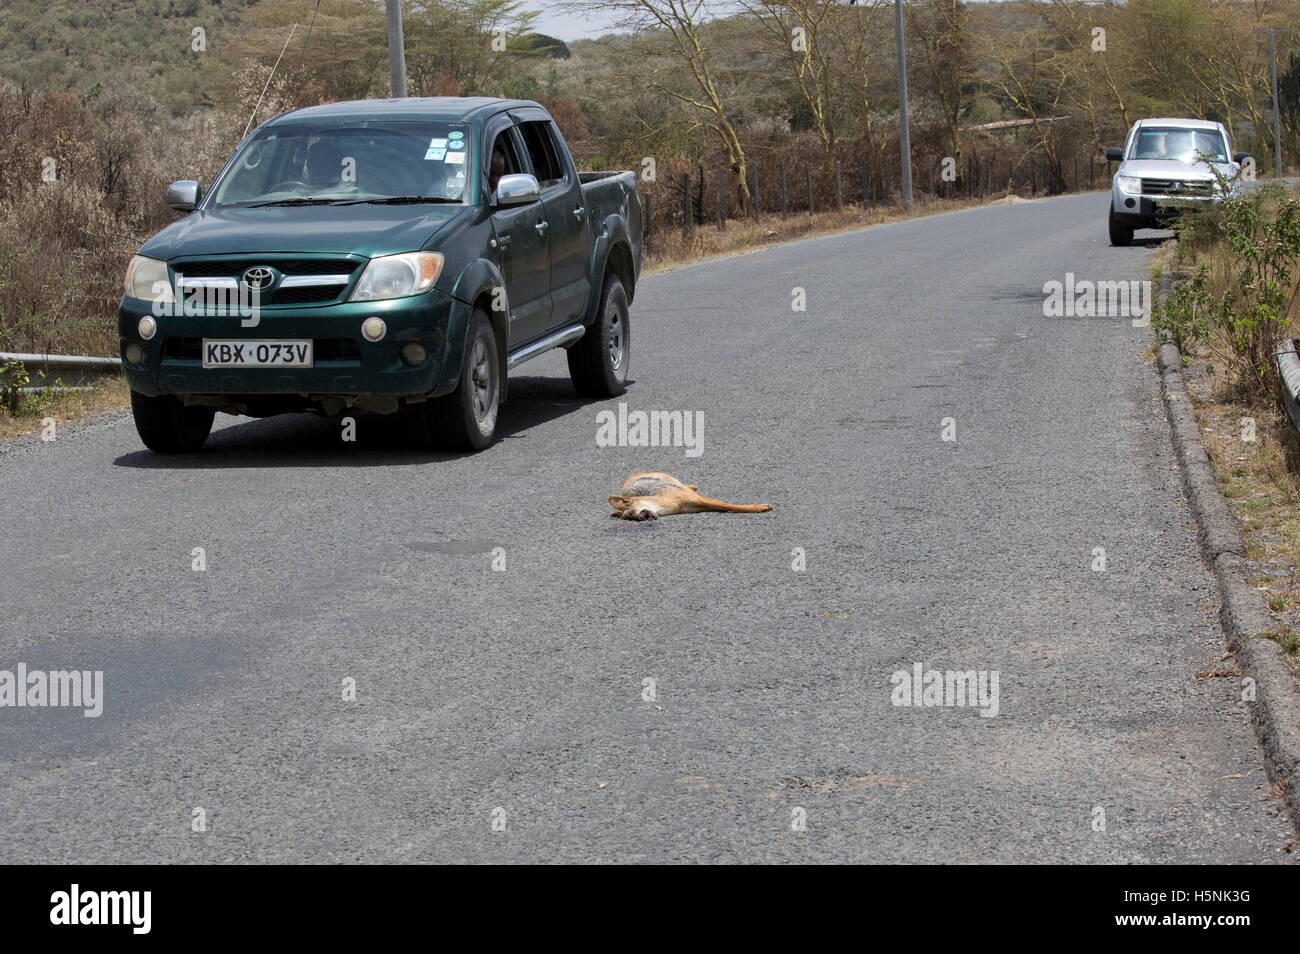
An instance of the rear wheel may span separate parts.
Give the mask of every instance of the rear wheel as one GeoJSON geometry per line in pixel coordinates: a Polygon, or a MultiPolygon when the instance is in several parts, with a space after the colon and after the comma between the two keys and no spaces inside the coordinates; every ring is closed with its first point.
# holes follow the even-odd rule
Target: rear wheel
{"type": "Polygon", "coordinates": [[[215,412],[212,408],[186,406],[176,397],[169,395],[151,397],[132,391],[131,396],[132,414],[138,434],[148,449],[161,453],[184,453],[196,451],[202,447],[208,437],[214,420],[215,412]]]}
{"type": "Polygon", "coordinates": [[[436,443],[449,449],[477,451],[485,448],[495,441],[501,389],[501,368],[498,347],[490,324],[483,311],[475,310],[472,314],[466,342],[466,356],[460,380],[452,393],[423,405],[427,428],[436,443]]]}
{"type": "Polygon", "coordinates": [[[1130,226],[1126,226],[1117,219],[1113,206],[1110,210],[1108,222],[1110,245],[1119,247],[1128,246],[1132,243],[1134,229],[1130,226]]]}
{"type": "Polygon", "coordinates": [[[630,333],[627,297],[620,278],[611,272],[606,277],[596,318],[580,339],[568,349],[567,354],[571,380],[579,394],[586,397],[612,397],[625,393],[630,353],[630,333]]]}

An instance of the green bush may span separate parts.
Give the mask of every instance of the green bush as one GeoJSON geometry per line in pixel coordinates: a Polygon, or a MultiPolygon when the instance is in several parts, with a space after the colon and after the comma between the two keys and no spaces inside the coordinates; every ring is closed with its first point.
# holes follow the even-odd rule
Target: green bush
{"type": "Polygon", "coordinates": [[[1277,401],[1278,381],[1274,355],[1279,345],[1289,336],[1293,311],[1300,293],[1300,199],[1274,186],[1224,201],[1217,209],[1189,219],[1180,231],[1181,260],[1199,261],[1190,277],[1176,285],[1167,300],[1154,309],[1153,324],[1178,344],[1204,343],[1220,356],[1230,370],[1243,398],[1256,404],[1277,401]]]}

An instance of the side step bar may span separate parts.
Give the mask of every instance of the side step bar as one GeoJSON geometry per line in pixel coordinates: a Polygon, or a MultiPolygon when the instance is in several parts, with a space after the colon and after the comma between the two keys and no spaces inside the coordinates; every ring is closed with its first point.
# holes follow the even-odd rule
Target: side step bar
{"type": "Polygon", "coordinates": [[[560,330],[509,355],[507,362],[507,369],[512,369],[519,365],[552,349],[568,345],[582,337],[586,330],[583,325],[577,324],[560,330]]]}

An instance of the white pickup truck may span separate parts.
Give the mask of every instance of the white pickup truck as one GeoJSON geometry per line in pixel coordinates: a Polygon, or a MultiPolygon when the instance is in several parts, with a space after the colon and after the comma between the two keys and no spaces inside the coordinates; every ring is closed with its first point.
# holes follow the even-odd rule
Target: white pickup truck
{"type": "Polygon", "coordinates": [[[1245,153],[1232,154],[1227,129],[1218,122],[1186,119],[1147,119],[1136,122],[1128,133],[1124,148],[1108,147],[1107,159],[1121,162],[1112,181],[1112,195],[1108,222],[1110,243],[1114,246],[1130,245],[1136,228],[1166,228],[1186,207],[1221,201],[1237,192],[1242,163],[1250,157],[1245,153]],[[1227,183],[1227,192],[1220,185],[1216,173],[1227,183]]]}

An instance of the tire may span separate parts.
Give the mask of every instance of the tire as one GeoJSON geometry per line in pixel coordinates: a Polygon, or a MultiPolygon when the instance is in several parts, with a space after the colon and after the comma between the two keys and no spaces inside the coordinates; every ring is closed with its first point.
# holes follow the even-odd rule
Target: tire
{"type": "Polygon", "coordinates": [[[499,349],[487,316],[477,308],[472,314],[466,340],[464,367],[455,390],[450,394],[427,403],[424,408],[426,427],[435,444],[443,449],[477,451],[485,449],[496,440],[500,404],[502,373],[499,349]]]}
{"type": "Polygon", "coordinates": [[[214,409],[194,406],[187,407],[176,397],[169,395],[149,397],[133,391],[130,396],[133,419],[140,438],[149,449],[158,453],[187,453],[199,450],[209,436],[215,414],[214,409]]]}
{"type": "Polygon", "coordinates": [[[630,332],[627,297],[619,276],[611,272],[605,278],[597,315],[585,333],[567,352],[569,370],[572,382],[580,396],[597,398],[618,396],[625,392],[630,353],[630,332]]]}
{"type": "Polygon", "coordinates": [[[1112,205],[1108,219],[1108,224],[1110,244],[1117,247],[1125,247],[1130,245],[1133,238],[1134,228],[1123,224],[1116,217],[1113,206],[1112,205]]]}

